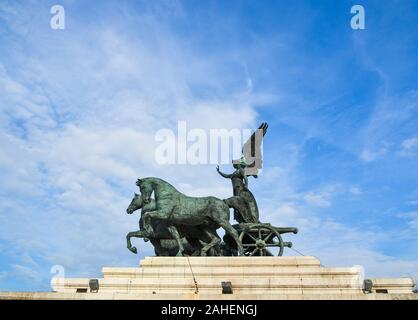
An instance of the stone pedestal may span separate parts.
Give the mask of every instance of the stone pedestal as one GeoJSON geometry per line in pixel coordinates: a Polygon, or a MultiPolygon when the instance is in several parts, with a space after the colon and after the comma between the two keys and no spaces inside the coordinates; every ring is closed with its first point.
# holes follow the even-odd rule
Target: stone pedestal
{"type": "Polygon", "coordinates": [[[90,278],[54,278],[52,282],[54,292],[0,292],[0,299],[46,299],[50,300],[65,299],[138,299],[142,300],[157,299],[175,300],[184,299],[250,300],[269,299],[364,299],[372,300],[381,299],[411,299],[418,300],[418,294],[413,294],[414,281],[409,278],[371,279],[373,284],[370,293],[363,293],[363,281],[361,270],[355,267],[331,268],[321,266],[320,261],[314,257],[153,257],[147,257],[140,262],[140,267],[126,268],[103,267],[103,278],[98,279],[99,287],[98,292],[91,292],[89,285],[90,278]],[[222,291],[222,282],[229,282],[233,294],[228,294],[222,291]]]}
{"type": "Polygon", "coordinates": [[[320,261],[314,257],[158,257],[148,257],[140,261],[140,268],[121,268],[103,267],[103,278],[98,279],[99,283],[99,291],[95,293],[89,293],[89,279],[75,278],[53,279],[53,288],[56,293],[74,296],[81,295],[85,298],[124,299],[358,299],[393,298],[390,294],[409,295],[411,299],[418,296],[411,293],[414,283],[410,278],[390,279],[372,279],[380,291],[374,291],[370,294],[363,293],[363,280],[360,269],[355,267],[331,268],[321,266],[320,261]],[[222,292],[222,282],[230,282],[233,293],[228,295],[222,292]],[[385,289],[387,294],[377,294],[384,291],[385,289]]]}

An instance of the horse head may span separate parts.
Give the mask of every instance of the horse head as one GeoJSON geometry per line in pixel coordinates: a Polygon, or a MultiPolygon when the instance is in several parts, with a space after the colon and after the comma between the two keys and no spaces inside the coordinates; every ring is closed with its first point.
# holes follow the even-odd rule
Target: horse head
{"type": "Polygon", "coordinates": [[[146,204],[150,203],[151,199],[152,192],[154,191],[153,184],[152,186],[152,181],[145,179],[138,179],[136,183],[136,184],[139,188],[140,189],[143,203],[146,204]]]}
{"type": "Polygon", "coordinates": [[[139,194],[135,193],[133,198],[131,202],[126,211],[128,214],[132,214],[135,211],[141,208],[142,208],[143,202],[142,203],[142,198],[139,194]]]}

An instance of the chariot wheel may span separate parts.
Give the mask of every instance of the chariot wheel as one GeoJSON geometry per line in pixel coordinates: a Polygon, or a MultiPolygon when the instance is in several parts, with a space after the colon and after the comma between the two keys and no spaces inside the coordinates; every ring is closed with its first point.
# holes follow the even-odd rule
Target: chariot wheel
{"type": "Polygon", "coordinates": [[[239,237],[243,247],[245,256],[282,256],[284,249],[285,245],[279,232],[273,227],[268,224],[259,224],[246,227],[240,232],[239,237]]]}

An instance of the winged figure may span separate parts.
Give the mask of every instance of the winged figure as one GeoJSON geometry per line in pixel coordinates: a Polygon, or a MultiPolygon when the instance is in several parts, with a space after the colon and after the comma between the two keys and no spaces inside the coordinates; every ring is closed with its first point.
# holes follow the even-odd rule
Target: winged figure
{"type": "Polygon", "coordinates": [[[229,174],[220,171],[219,166],[216,167],[217,172],[223,177],[231,180],[233,188],[233,197],[225,200],[229,206],[234,208],[234,217],[238,222],[255,223],[259,222],[259,213],[257,203],[252,193],[248,188],[248,175],[257,178],[259,171],[262,167],[262,159],[261,148],[262,140],[267,131],[268,126],[266,122],[263,122],[256,131],[255,131],[244,145],[242,149],[242,157],[238,160],[233,160],[233,166],[235,170],[233,173],[229,174]]]}
{"type": "Polygon", "coordinates": [[[262,155],[261,150],[263,139],[266,133],[269,125],[265,122],[263,122],[242,147],[242,155],[241,159],[237,160],[233,160],[233,164],[239,164],[245,161],[246,165],[244,171],[246,176],[252,176],[257,178],[260,169],[262,169],[262,155]]]}

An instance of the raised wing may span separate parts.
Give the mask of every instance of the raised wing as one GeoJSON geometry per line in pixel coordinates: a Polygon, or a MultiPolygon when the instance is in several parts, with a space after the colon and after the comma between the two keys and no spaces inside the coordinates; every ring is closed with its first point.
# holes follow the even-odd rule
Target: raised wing
{"type": "MultiPolygon", "coordinates": [[[[247,163],[247,167],[245,169],[245,174],[248,176],[252,175],[253,176],[258,176],[259,171],[262,167],[262,154],[261,149],[263,138],[267,131],[268,125],[266,122],[263,122],[255,132],[251,136],[243,146],[242,150],[242,154],[245,159],[247,163]]],[[[235,159],[234,163],[237,161],[235,159]]]]}

